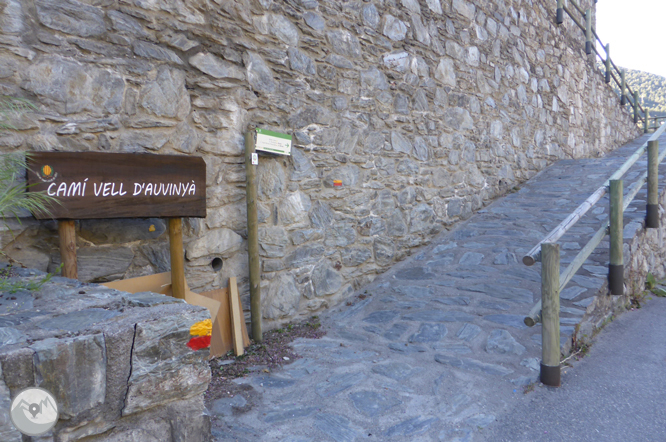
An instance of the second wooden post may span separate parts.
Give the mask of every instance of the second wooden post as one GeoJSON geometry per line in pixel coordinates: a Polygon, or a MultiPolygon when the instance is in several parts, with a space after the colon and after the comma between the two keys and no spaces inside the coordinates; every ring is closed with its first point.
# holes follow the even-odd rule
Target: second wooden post
{"type": "Polygon", "coordinates": [[[623,180],[610,180],[610,258],[608,279],[609,281],[609,288],[612,295],[623,295],[624,291],[624,276],[623,253],[623,180]]]}
{"type": "Polygon", "coordinates": [[[658,140],[648,141],[648,192],[646,214],[646,228],[658,228],[659,226],[658,184],[658,169],[659,145],[658,140]]]}
{"type": "Polygon", "coordinates": [[[560,309],[559,277],[560,273],[560,251],[559,244],[549,243],[543,243],[541,247],[542,273],[542,283],[541,287],[542,297],[542,359],[540,369],[540,379],[543,384],[550,386],[559,387],[561,383],[560,362],[560,321],[559,317],[560,309]]]}

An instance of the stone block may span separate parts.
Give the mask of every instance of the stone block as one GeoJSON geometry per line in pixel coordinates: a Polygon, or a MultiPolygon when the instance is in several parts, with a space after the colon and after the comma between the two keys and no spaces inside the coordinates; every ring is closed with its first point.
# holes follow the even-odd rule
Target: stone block
{"type": "Polygon", "coordinates": [[[208,350],[193,351],[186,345],[190,338],[189,328],[195,323],[211,317],[206,308],[195,308],[184,305],[182,310],[175,311],[169,316],[137,323],[135,330],[134,345],[131,357],[132,370],[128,380],[128,389],[121,415],[126,416],[175,401],[192,398],[203,394],[206,390],[211,377],[210,369],[207,362],[208,350]]]}
{"type": "Polygon", "coordinates": [[[65,339],[55,339],[51,338],[36,342],[30,347],[34,352],[34,362],[37,386],[44,388],[54,394],[60,408],[60,415],[65,418],[73,418],[103,404],[106,391],[106,350],[103,334],[97,334],[65,339]]]}
{"type": "Polygon", "coordinates": [[[239,67],[226,61],[220,59],[214,55],[209,53],[200,52],[190,58],[189,63],[201,71],[215,78],[221,79],[240,80],[245,80],[245,72],[239,67]]]}
{"type": "Polygon", "coordinates": [[[3,371],[4,384],[10,389],[12,396],[16,394],[21,390],[35,384],[33,361],[34,350],[28,348],[21,348],[17,349],[0,352],[0,365],[3,371]]]}
{"type": "Polygon", "coordinates": [[[243,61],[246,67],[247,81],[254,90],[261,93],[271,93],[275,91],[277,87],[273,73],[263,60],[260,55],[250,52],[246,52],[243,56],[243,61]]]}
{"type": "Polygon", "coordinates": [[[200,258],[207,256],[215,255],[224,257],[230,255],[239,250],[243,242],[242,238],[232,230],[225,228],[221,228],[206,232],[205,234],[187,244],[186,248],[186,255],[189,260],[200,258]]]}
{"type": "Polygon", "coordinates": [[[363,7],[362,12],[362,19],[364,24],[374,29],[379,25],[380,17],[378,12],[376,8],[372,3],[363,7]]]}
{"type": "Polygon", "coordinates": [[[318,297],[322,297],[334,294],[341,288],[344,281],[340,273],[334,270],[328,261],[323,261],[313,268],[312,279],[315,291],[315,295],[318,297]]]}
{"type": "Polygon", "coordinates": [[[268,289],[262,291],[265,295],[262,304],[263,317],[267,319],[276,319],[293,316],[297,313],[301,296],[300,292],[296,286],[293,276],[283,273],[268,283],[268,289]]]}
{"type": "Polygon", "coordinates": [[[41,24],[49,28],[68,34],[83,37],[94,37],[103,34],[106,30],[103,11],[96,7],[73,0],[66,0],[57,2],[53,2],[44,0],[40,0],[35,2],[37,17],[41,24]]]}
{"type": "Polygon", "coordinates": [[[158,70],[154,81],[148,82],[141,90],[139,96],[139,103],[142,108],[149,113],[160,117],[175,118],[182,120],[189,114],[191,108],[189,95],[185,87],[185,75],[183,71],[172,69],[162,65],[158,70]]]}
{"type": "Polygon", "coordinates": [[[384,17],[384,23],[382,29],[382,34],[394,41],[400,41],[404,40],[407,32],[407,27],[405,23],[397,18],[387,13],[384,17]]]}
{"type": "Polygon", "coordinates": [[[180,65],[184,64],[178,55],[174,52],[158,45],[139,40],[135,40],[133,44],[133,51],[136,56],[162,61],[171,62],[180,65]]]}
{"type": "Polygon", "coordinates": [[[171,432],[173,442],[210,442],[211,426],[210,419],[203,402],[203,397],[197,397],[187,401],[181,401],[170,404],[168,410],[168,415],[170,419],[171,432]]]}
{"type": "Polygon", "coordinates": [[[157,218],[150,218],[146,219],[116,219],[94,220],[81,220],[78,233],[81,237],[95,244],[115,244],[154,239],[159,238],[166,230],[166,224],[164,220],[157,218]]]}
{"type": "Polygon", "coordinates": [[[332,30],[326,33],[326,40],[332,48],[334,52],[351,59],[356,59],[361,56],[361,48],[359,40],[347,30],[332,30]]]}
{"type": "Polygon", "coordinates": [[[4,442],[20,442],[23,440],[21,434],[14,426],[11,422],[11,419],[9,413],[11,405],[11,401],[13,394],[10,393],[10,390],[5,383],[1,380],[7,369],[7,368],[0,365],[0,439],[4,442]]]}
{"type": "MultiPolygon", "coordinates": [[[[87,282],[94,282],[107,281],[121,278],[128,269],[134,257],[134,253],[131,248],[120,246],[111,246],[109,247],[91,247],[79,248],[77,252],[78,272],[79,280],[87,282]]],[[[60,265],[61,259],[59,252],[51,255],[51,264],[48,271],[53,272],[60,265]]]]}
{"type": "Polygon", "coordinates": [[[106,112],[115,113],[120,111],[126,82],[121,77],[107,70],[85,66],[77,62],[57,56],[52,56],[47,58],[43,58],[29,67],[26,72],[25,88],[46,100],[54,103],[57,111],[66,115],[80,112],[86,110],[96,115],[106,112]]]}
{"type": "Polygon", "coordinates": [[[41,328],[47,330],[65,330],[71,332],[79,332],[83,330],[89,329],[96,324],[100,323],[119,315],[120,313],[116,311],[99,308],[91,308],[89,309],[79,310],[40,321],[36,325],[41,328]]]}
{"type": "Polygon", "coordinates": [[[324,19],[319,15],[310,11],[306,11],[303,15],[306,24],[313,29],[317,31],[321,31],[325,29],[326,24],[324,19]]]}

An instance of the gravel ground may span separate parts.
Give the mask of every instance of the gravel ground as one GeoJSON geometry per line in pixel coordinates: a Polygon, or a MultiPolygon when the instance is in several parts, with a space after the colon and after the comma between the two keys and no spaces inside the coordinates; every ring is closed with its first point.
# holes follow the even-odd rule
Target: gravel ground
{"type": "Polygon", "coordinates": [[[258,344],[253,341],[243,356],[235,357],[231,351],[224,356],[210,361],[212,379],[204,399],[209,404],[217,399],[225,397],[232,397],[246,386],[231,382],[234,378],[242,377],[251,373],[262,371],[268,373],[284,365],[291,363],[301,357],[288,345],[297,338],[319,339],[327,333],[321,326],[318,316],[314,316],[305,322],[297,324],[289,324],[281,328],[263,333],[263,342],[258,344]]]}

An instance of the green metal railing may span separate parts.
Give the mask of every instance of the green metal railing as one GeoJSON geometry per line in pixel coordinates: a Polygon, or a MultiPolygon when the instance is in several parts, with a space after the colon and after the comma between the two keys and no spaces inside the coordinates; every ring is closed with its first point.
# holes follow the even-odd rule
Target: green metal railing
{"type": "Polygon", "coordinates": [[[606,83],[610,85],[611,81],[615,81],[620,90],[620,102],[621,106],[630,105],[632,109],[634,122],[642,127],[645,133],[658,127],[658,120],[649,117],[649,109],[642,106],[639,102],[637,91],[633,91],[626,82],[626,76],[625,71],[620,69],[612,60],[610,56],[610,44],[604,45],[593,26],[592,25],[592,13],[591,9],[584,10],[577,4],[576,0],[567,0],[573,6],[574,10],[570,9],[566,4],[566,0],[557,0],[556,24],[561,25],[564,21],[565,12],[579,28],[584,32],[586,37],[585,48],[585,52],[589,55],[594,52],[604,66],[605,72],[603,73],[606,83]],[[603,49],[603,54],[596,48],[596,41],[600,44],[603,49]],[[580,22],[576,16],[579,16],[584,21],[580,22]],[[649,123],[652,121],[656,122],[654,126],[649,123]]]}

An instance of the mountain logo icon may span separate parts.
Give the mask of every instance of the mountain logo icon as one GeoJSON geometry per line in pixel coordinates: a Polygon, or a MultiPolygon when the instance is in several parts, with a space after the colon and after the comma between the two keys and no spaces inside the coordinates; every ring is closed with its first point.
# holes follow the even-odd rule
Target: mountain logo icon
{"type": "Polygon", "coordinates": [[[35,387],[31,387],[23,390],[14,398],[11,404],[10,415],[11,421],[18,431],[28,436],[39,436],[49,431],[57,423],[59,415],[59,411],[57,403],[53,395],[48,391],[44,389],[35,387]]]}

